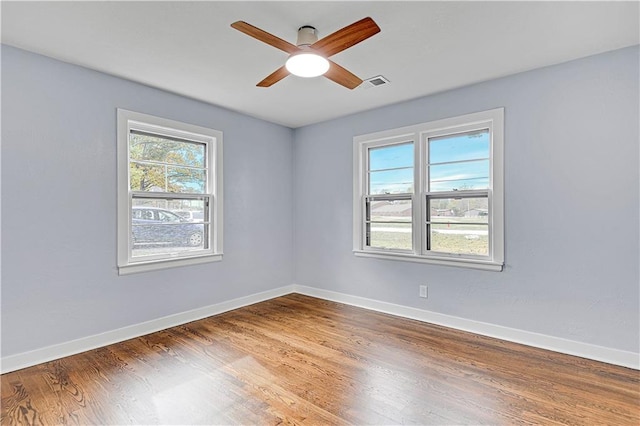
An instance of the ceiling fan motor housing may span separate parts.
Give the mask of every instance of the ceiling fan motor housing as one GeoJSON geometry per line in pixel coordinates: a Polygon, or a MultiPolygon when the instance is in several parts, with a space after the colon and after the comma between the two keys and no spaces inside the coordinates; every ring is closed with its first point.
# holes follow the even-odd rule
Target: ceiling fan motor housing
{"type": "Polygon", "coordinates": [[[316,28],[308,25],[304,25],[298,29],[297,46],[299,47],[306,46],[310,46],[318,40],[317,32],[316,28]]]}

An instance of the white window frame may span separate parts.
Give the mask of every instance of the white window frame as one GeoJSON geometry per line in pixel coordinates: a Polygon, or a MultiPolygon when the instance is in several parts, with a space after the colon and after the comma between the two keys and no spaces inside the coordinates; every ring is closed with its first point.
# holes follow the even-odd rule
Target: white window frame
{"type": "MultiPolygon", "coordinates": [[[[353,251],[356,256],[427,263],[495,271],[502,271],[504,264],[504,107],[385,131],[383,131],[354,137],[353,204],[353,251]],[[489,240],[489,254],[485,256],[431,252],[425,248],[427,230],[426,219],[427,197],[434,195],[427,192],[428,138],[450,135],[489,128],[490,136],[490,181],[488,190],[466,191],[465,195],[484,195],[488,197],[489,214],[488,218],[489,240]],[[368,247],[366,243],[366,200],[368,196],[368,152],[370,148],[399,144],[405,142],[414,142],[414,190],[411,195],[412,205],[413,250],[409,251],[368,247]]],[[[436,196],[446,196],[448,192],[441,192],[436,196]]]]}
{"type": "Polygon", "coordinates": [[[223,135],[221,131],[122,109],[117,109],[117,243],[118,258],[117,262],[120,275],[212,262],[221,260],[223,253],[223,135]],[[179,198],[205,198],[209,200],[208,216],[204,220],[209,222],[208,248],[200,250],[140,257],[132,257],[132,201],[135,196],[153,197],[163,198],[167,193],[132,191],[130,185],[130,169],[129,136],[131,131],[141,131],[162,136],[184,139],[202,143],[206,146],[206,158],[207,178],[205,194],[170,194],[179,198]]]}

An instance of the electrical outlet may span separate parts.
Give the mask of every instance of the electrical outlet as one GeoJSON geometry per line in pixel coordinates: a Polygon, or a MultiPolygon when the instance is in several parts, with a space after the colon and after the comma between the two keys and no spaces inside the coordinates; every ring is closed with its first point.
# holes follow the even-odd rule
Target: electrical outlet
{"type": "Polygon", "coordinates": [[[425,285],[420,285],[419,288],[419,296],[422,298],[428,298],[428,287],[425,285]]]}

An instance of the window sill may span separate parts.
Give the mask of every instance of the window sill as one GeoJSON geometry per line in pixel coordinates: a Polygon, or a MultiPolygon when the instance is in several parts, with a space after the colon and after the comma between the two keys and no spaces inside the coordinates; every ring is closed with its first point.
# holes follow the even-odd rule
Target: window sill
{"type": "Polygon", "coordinates": [[[483,260],[463,259],[448,258],[438,257],[440,258],[432,257],[418,256],[413,254],[395,253],[387,253],[367,251],[358,250],[354,250],[354,254],[359,257],[378,258],[388,260],[405,261],[432,264],[475,269],[490,271],[501,272],[503,269],[503,263],[483,260]]]}
{"type": "Polygon", "coordinates": [[[203,256],[165,260],[148,261],[125,264],[118,267],[119,275],[126,275],[138,273],[165,269],[183,266],[195,265],[200,264],[221,261],[223,254],[214,254],[203,256]]]}

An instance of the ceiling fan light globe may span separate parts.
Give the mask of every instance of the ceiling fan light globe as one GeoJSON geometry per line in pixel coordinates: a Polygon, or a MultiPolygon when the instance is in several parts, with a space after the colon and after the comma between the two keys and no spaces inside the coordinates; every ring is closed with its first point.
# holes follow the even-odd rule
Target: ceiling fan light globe
{"type": "Polygon", "coordinates": [[[329,69],[330,65],[328,60],[320,55],[310,52],[304,52],[291,55],[287,60],[285,65],[287,70],[292,74],[301,77],[307,77],[305,78],[316,77],[325,74],[329,69]]]}

